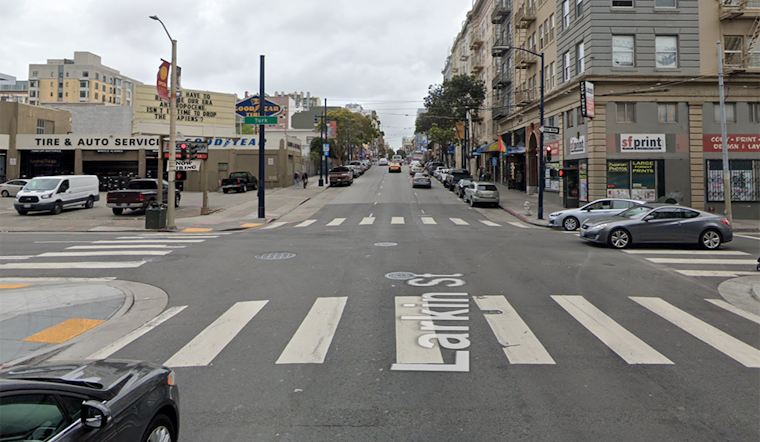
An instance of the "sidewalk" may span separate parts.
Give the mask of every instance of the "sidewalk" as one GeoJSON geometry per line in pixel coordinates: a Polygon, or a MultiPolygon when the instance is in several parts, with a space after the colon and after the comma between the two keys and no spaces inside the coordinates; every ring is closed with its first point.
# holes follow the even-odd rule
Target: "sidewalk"
{"type": "MultiPolygon", "coordinates": [[[[543,208],[543,219],[538,218],[538,194],[527,194],[523,191],[508,189],[506,185],[495,183],[499,191],[500,197],[500,206],[505,210],[522,221],[535,225],[549,228],[548,222],[550,213],[566,209],[560,205],[546,201],[546,194],[544,195],[543,208]],[[530,209],[526,212],[525,205],[526,202],[530,203],[530,209]]],[[[760,232],[760,221],[743,219],[734,219],[732,224],[734,232],[760,232]]]]}

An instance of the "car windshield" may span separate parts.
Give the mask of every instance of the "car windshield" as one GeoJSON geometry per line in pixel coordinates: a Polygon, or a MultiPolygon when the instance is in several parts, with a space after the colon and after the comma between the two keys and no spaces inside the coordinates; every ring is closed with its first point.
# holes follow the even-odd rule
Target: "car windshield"
{"type": "Polygon", "coordinates": [[[631,219],[642,217],[647,213],[653,210],[655,208],[647,206],[639,205],[640,206],[635,206],[617,215],[618,216],[631,219]]]}
{"type": "Polygon", "coordinates": [[[347,172],[350,170],[346,167],[340,166],[342,167],[335,167],[330,171],[333,172],[347,172]]]}
{"type": "Polygon", "coordinates": [[[61,180],[57,178],[52,178],[50,179],[35,179],[30,181],[25,185],[24,190],[42,191],[46,191],[55,189],[61,180]]]}

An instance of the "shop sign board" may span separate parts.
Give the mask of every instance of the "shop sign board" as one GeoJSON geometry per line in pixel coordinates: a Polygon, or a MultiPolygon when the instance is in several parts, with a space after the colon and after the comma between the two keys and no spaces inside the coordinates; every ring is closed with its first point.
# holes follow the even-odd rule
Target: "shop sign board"
{"type": "Polygon", "coordinates": [[[201,160],[177,160],[175,163],[175,167],[177,171],[200,171],[201,164],[201,160]]]}
{"type": "Polygon", "coordinates": [[[569,154],[581,154],[586,152],[586,143],[585,136],[581,136],[578,138],[570,138],[569,143],[569,154]]]}
{"type": "Polygon", "coordinates": [[[10,143],[9,144],[10,136],[11,135],[5,134],[0,134],[0,149],[9,149],[10,143]]]}
{"type": "MultiPolygon", "coordinates": [[[[235,106],[235,112],[239,115],[243,117],[270,116],[275,116],[282,112],[281,106],[264,98],[264,109],[263,114],[260,112],[259,95],[253,95],[239,102],[235,106]]],[[[276,120],[275,123],[244,123],[247,124],[276,124],[276,120]]]]}
{"type": "Polygon", "coordinates": [[[17,136],[17,149],[21,150],[40,149],[75,150],[75,149],[94,150],[138,150],[144,148],[157,148],[160,144],[159,137],[145,136],[119,137],[110,135],[106,136],[45,135],[35,135],[21,134],[17,136]]]}
{"type": "MultiPolygon", "coordinates": [[[[179,92],[179,98],[177,104],[177,123],[181,125],[227,127],[235,127],[235,95],[204,91],[185,89],[179,92]]],[[[154,85],[135,85],[135,123],[169,123],[170,103],[161,99],[154,85]]]]}
{"type": "Polygon", "coordinates": [[[666,152],[666,138],[665,134],[620,134],[620,148],[621,152],[666,152]]]}
{"type": "MultiPolygon", "coordinates": [[[[727,145],[729,152],[751,152],[760,153],[760,135],[727,135],[727,145]]],[[[722,152],[722,136],[719,134],[703,134],[703,152],[722,152]]]]}
{"type": "Polygon", "coordinates": [[[594,85],[594,84],[588,81],[580,81],[581,107],[581,112],[583,117],[591,118],[595,117],[594,85]]]}

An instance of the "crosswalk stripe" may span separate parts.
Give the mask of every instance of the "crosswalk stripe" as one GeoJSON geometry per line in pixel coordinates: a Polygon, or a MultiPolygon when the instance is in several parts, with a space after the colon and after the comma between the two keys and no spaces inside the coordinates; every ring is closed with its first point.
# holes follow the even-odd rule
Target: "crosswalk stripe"
{"type": "Polygon", "coordinates": [[[374,223],[375,219],[374,217],[364,217],[360,223],[360,225],[371,225],[374,223]]]}
{"type": "Polygon", "coordinates": [[[274,222],[267,225],[267,226],[262,228],[262,230],[266,230],[273,229],[280,227],[287,224],[287,222],[274,222]]]}
{"type": "Polygon", "coordinates": [[[126,240],[137,239],[142,240],[151,239],[155,239],[159,241],[163,241],[163,239],[214,239],[219,237],[217,236],[205,236],[195,235],[191,236],[185,235],[174,235],[176,236],[156,237],[144,236],[118,237],[115,239],[120,240],[126,240]]]}
{"type": "Polygon", "coordinates": [[[760,325],[760,316],[746,311],[739,308],[725,301],[717,299],[705,299],[705,301],[709,302],[717,306],[735,314],[753,322],[760,325]]]}
{"type": "Polygon", "coordinates": [[[755,236],[740,234],[734,234],[735,237],[740,237],[748,239],[760,240],[760,236],[755,236]]]}
{"type": "Polygon", "coordinates": [[[327,298],[318,298],[292,338],[275,364],[296,364],[323,363],[337,328],[347,301],[347,297],[331,297],[327,298]]]}
{"type": "Polygon", "coordinates": [[[152,243],[156,244],[161,243],[171,244],[192,243],[200,243],[206,241],[202,239],[198,240],[193,239],[181,240],[172,240],[156,239],[154,240],[103,240],[93,241],[92,244],[148,244],[152,243]]]}
{"type": "Polygon", "coordinates": [[[628,249],[622,251],[629,254],[662,255],[707,255],[711,256],[730,255],[750,255],[747,253],[742,251],[724,250],[716,250],[712,251],[708,250],[626,250],[628,249]]]}
{"type": "Polygon", "coordinates": [[[674,363],[628,331],[581,296],[551,296],[557,303],[600,340],[629,364],[656,364],[670,365],[674,363]]]}
{"type": "Polygon", "coordinates": [[[692,259],[688,258],[645,258],[653,263],[668,264],[711,264],[734,265],[756,265],[758,260],[752,259],[700,259],[696,258],[692,259]]]}
{"type": "Polygon", "coordinates": [[[186,345],[162,365],[171,367],[207,366],[221,352],[242,329],[269,301],[249,301],[237,302],[186,345]]]}
{"type": "Polygon", "coordinates": [[[56,262],[34,263],[16,263],[0,264],[0,269],[29,270],[52,269],[97,269],[120,268],[136,268],[146,263],[148,261],[125,261],[123,262],[56,262]]]}
{"type": "Polygon", "coordinates": [[[152,248],[171,249],[177,249],[184,248],[187,246],[173,245],[157,244],[153,244],[147,245],[139,244],[137,245],[91,245],[71,246],[66,248],[66,250],[75,250],[98,249],[148,249],[152,248]]]}
{"type": "Polygon", "coordinates": [[[428,225],[433,225],[437,224],[435,220],[431,217],[427,216],[423,216],[422,218],[421,216],[422,223],[428,225]]]}
{"type": "Polygon", "coordinates": [[[711,325],[679,309],[660,298],[638,297],[629,297],[634,301],[704,342],[735,360],[748,368],[760,368],[760,351],[749,345],[731,336],[711,325]]]}
{"type": "Polygon", "coordinates": [[[523,224],[519,222],[508,222],[508,224],[509,224],[516,227],[521,228],[527,229],[530,228],[530,227],[523,224]]]}
{"type": "Polygon", "coordinates": [[[172,252],[171,250],[110,250],[112,251],[104,250],[99,251],[64,252],[46,252],[36,256],[41,257],[75,257],[98,256],[161,256],[166,255],[172,252]]]}
{"type": "Polygon", "coordinates": [[[536,337],[528,326],[521,318],[504,296],[483,296],[474,298],[475,302],[483,313],[487,321],[510,363],[515,364],[541,364],[552,365],[557,364],[536,337]]]}
{"type": "Polygon", "coordinates": [[[402,316],[417,315],[424,315],[422,312],[422,296],[396,296],[395,301],[396,356],[396,364],[443,364],[443,358],[437,340],[433,341],[433,348],[426,348],[420,345],[418,340],[421,336],[435,332],[421,330],[420,321],[406,320],[401,319],[402,316]]]}
{"type": "Polygon", "coordinates": [[[125,347],[150,331],[162,323],[184,310],[188,306],[176,306],[168,309],[136,329],[113,342],[102,349],[90,355],[87,359],[103,359],[108,357],[125,347]]]}
{"type": "Polygon", "coordinates": [[[296,228],[301,227],[306,227],[316,222],[316,220],[312,220],[306,220],[299,224],[295,226],[296,228]]]}
{"type": "Polygon", "coordinates": [[[481,223],[487,226],[494,227],[501,227],[501,225],[488,220],[479,220],[481,223]]]}
{"type": "Polygon", "coordinates": [[[18,255],[14,256],[0,256],[0,259],[5,260],[23,260],[31,258],[35,256],[36,255],[18,255]]]}
{"type": "Polygon", "coordinates": [[[450,218],[451,221],[456,225],[460,225],[465,226],[470,224],[460,218],[450,218]]]}
{"type": "Polygon", "coordinates": [[[328,227],[339,226],[347,219],[345,218],[335,218],[330,222],[325,225],[328,227]]]}
{"type": "Polygon", "coordinates": [[[391,224],[394,225],[398,225],[405,224],[405,221],[403,217],[392,217],[391,220],[391,224]]]}
{"type": "Polygon", "coordinates": [[[742,276],[750,276],[758,274],[754,271],[728,271],[706,270],[674,270],[677,272],[686,276],[697,277],[715,277],[728,278],[742,276]]]}

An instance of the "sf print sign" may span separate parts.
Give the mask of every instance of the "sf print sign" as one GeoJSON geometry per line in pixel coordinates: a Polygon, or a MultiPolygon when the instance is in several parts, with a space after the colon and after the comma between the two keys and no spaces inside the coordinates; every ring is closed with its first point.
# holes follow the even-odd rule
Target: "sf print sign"
{"type": "Polygon", "coordinates": [[[469,372],[470,362],[469,348],[471,344],[469,338],[469,294],[455,289],[466,284],[461,278],[462,274],[440,275],[432,274],[411,274],[406,283],[413,287],[429,288],[437,287],[419,296],[400,296],[395,298],[396,326],[396,363],[391,365],[391,370],[396,371],[463,372],[469,372]],[[441,348],[453,351],[453,363],[445,363],[441,348]]]}

